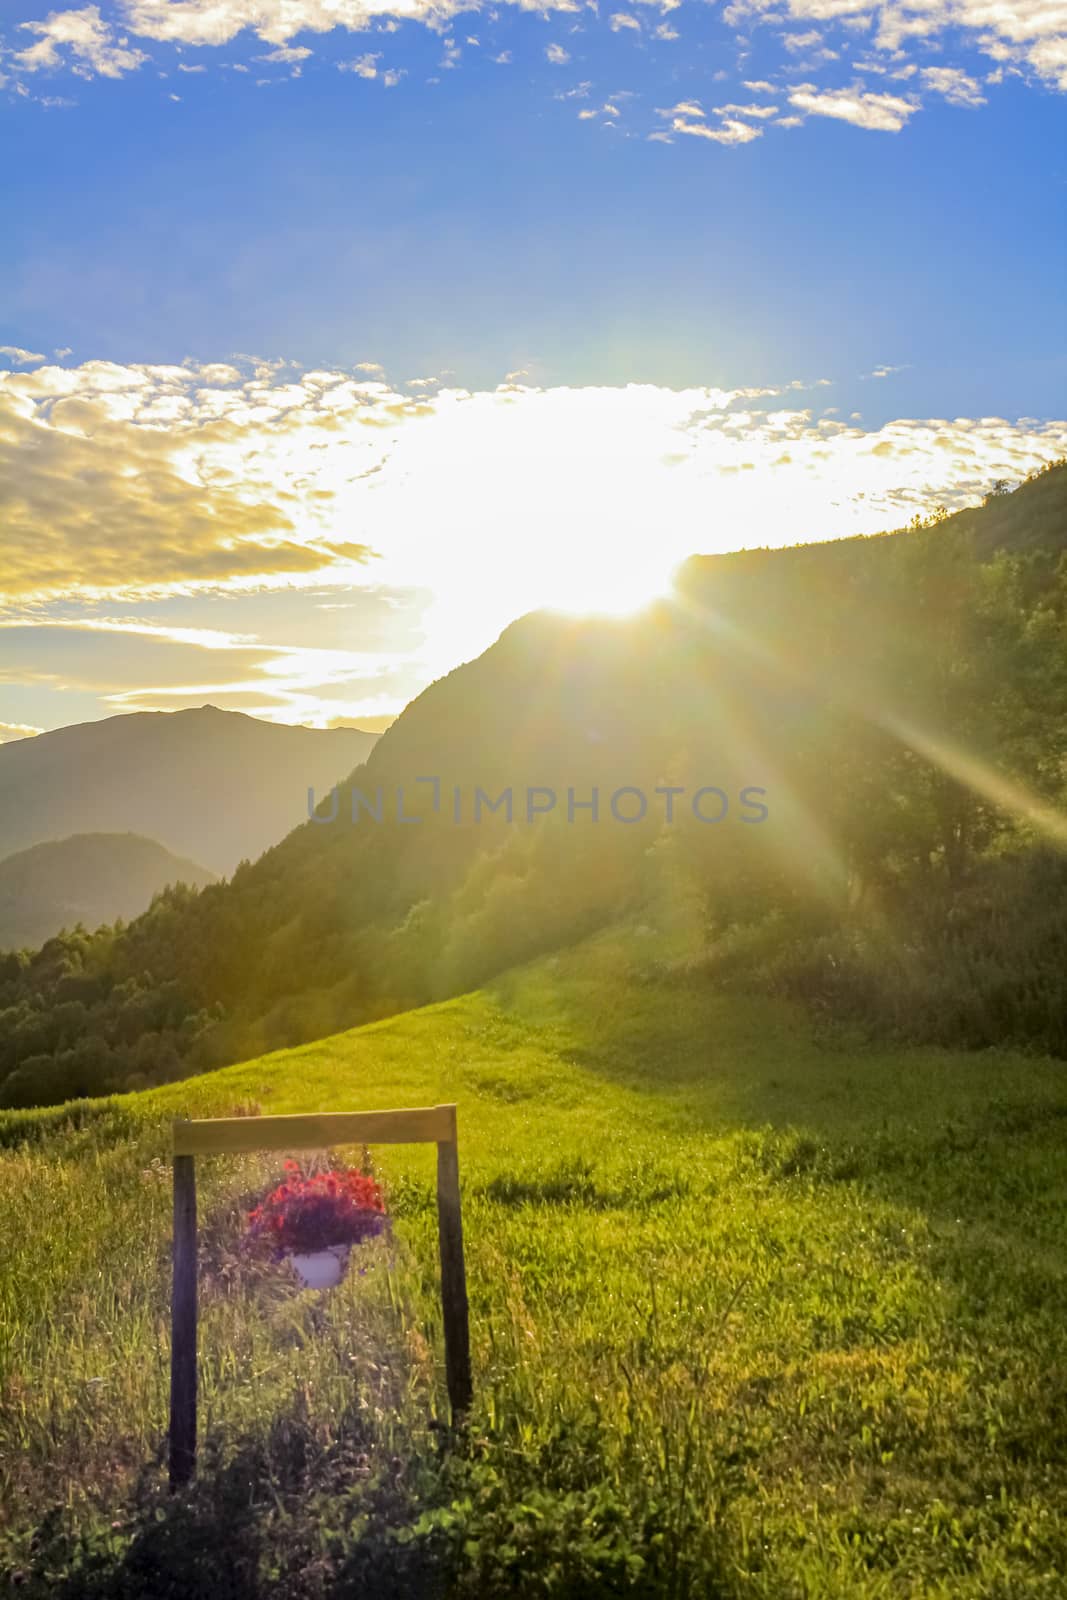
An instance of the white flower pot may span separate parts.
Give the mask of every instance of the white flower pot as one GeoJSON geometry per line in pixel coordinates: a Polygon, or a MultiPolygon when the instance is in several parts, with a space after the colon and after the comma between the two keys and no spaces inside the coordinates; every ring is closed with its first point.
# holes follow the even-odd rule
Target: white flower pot
{"type": "Polygon", "coordinates": [[[315,1289],[324,1289],[334,1287],[340,1283],[346,1270],[349,1251],[349,1245],[339,1245],[308,1253],[290,1253],[289,1260],[304,1286],[315,1289]]]}

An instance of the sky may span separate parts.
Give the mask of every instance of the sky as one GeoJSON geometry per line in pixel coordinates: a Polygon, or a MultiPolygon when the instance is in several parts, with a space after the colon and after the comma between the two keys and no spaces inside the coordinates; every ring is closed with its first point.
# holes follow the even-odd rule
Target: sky
{"type": "Polygon", "coordinates": [[[483,650],[513,618],[536,606],[623,612],[668,589],[672,568],[689,553],[879,532],[944,505],[953,510],[1067,452],[1067,0],[809,0],[469,6],[413,0],[132,0],[67,8],[0,0],[0,740],[121,712],[213,703],[280,721],[381,727],[432,679],[483,650]]]}

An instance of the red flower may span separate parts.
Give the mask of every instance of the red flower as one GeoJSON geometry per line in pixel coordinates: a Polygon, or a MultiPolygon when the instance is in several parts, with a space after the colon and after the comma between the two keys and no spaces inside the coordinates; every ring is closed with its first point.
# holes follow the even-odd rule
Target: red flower
{"type": "Polygon", "coordinates": [[[249,1234],[253,1237],[264,1235],[272,1238],[279,1249],[310,1251],[340,1244],[357,1244],[381,1232],[386,1225],[384,1197],[377,1181],[353,1169],[321,1173],[304,1178],[296,1161],[287,1160],[284,1165],[288,1180],[279,1185],[248,1216],[249,1234]]]}

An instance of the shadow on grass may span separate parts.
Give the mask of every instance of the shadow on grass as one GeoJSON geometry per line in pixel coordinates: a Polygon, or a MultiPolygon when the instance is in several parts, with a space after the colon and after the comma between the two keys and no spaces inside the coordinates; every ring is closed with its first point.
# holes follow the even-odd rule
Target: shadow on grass
{"type": "Polygon", "coordinates": [[[720,1551],[703,1503],[691,1529],[607,1467],[599,1424],[561,1424],[521,1450],[512,1436],[437,1432],[419,1455],[388,1457],[357,1417],[342,1443],[324,1455],[315,1450],[298,1417],[278,1417],[264,1438],[246,1444],[224,1462],[203,1461],[195,1484],[172,1496],[161,1486],[158,1470],[146,1475],[117,1520],[74,1534],[58,1511],[43,1519],[10,1591],[37,1600],[285,1600],[572,1600],[718,1600],[725,1595],[720,1551]]]}
{"type": "Polygon", "coordinates": [[[598,1181],[594,1164],[580,1157],[562,1159],[537,1174],[502,1173],[474,1191],[493,1203],[512,1208],[528,1206],[575,1206],[590,1210],[632,1209],[636,1205],[647,1207],[687,1196],[691,1190],[691,1182],[681,1174],[647,1174],[623,1188],[598,1181]]]}

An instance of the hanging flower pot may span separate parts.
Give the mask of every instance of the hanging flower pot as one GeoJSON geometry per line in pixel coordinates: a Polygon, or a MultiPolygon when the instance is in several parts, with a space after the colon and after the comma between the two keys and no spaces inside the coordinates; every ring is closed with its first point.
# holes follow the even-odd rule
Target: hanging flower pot
{"type": "Polygon", "coordinates": [[[337,1286],[345,1275],[351,1247],[379,1235],[387,1225],[383,1195],[375,1179],[353,1169],[333,1170],[305,1178],[296,1161],[285,1161],[286,1178],[249,1215],[249,1236],[252,1241],[268,1241],[279,1258],[287,1258],[304,1286],[318,1290],[337,1286]]]}
{"type": "Polygon", "coordinates": [[[333,1288],[341,1282],[347,1268],[350,1247],[345,1244],[311,1252],[289,1252],[288,1259],[304,1287],[315,1289],[333,1288]]]}

